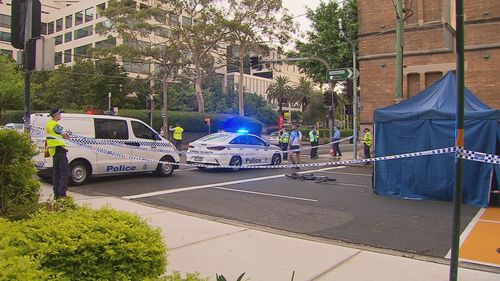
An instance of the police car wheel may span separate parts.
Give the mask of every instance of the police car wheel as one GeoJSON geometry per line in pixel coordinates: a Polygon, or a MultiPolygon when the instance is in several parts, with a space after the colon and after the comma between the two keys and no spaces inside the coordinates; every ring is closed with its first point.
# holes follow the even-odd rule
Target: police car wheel
{"type": "Polygon", "coordinates": [[[237,171],[241,168],[238,168],[242,165],[242,161],[241,157],[237,156],[233,156],[230,161],[229,164],[230,166],[234,166],[236,167],[232,168],[233,171],[237,171]]]}
{"type": "MultiPolygon", "coordinates": [[[[158,164],[156,171],[153,173],[158,176],[165,177],[172,175],[174,168],[172,164],[158,164]]],[[[163,156],[160,161],[170,162],[174,162],[174,160],[172,157],[168,156],[163,156]]]]}
{"type": "Polygon", "coordinates": [[[69,185],[73,186],[77,186],[82,185],[87,181],[89,176],[90,176],[90,169],[88,166],[88,164],[82,161],[77,160],[70,163],[70,168],[69,185]]]}
{"type": "Polygon", "coordinates": [[[271,165],[280,165],[281,163],[281,158],[279,154],[274,154],[271,161],[271,165]]]}

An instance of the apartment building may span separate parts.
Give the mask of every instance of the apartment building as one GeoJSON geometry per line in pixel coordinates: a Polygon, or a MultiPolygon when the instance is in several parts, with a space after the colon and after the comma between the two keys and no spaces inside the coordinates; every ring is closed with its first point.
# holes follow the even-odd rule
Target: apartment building
{"type": "MultiPolygon", "coordinates": [[[[407,17],[405,21],[404,38],[403,99],[409,99],[442,77],[448,71],[456,70],[456,56],[453,45],[454,41],[453,35],[446,26],[447,22],[453,26],[454,0],[404,0],[407,17]]],[[[384,107],[395,103],[395,43],[396,13],[391,1],[379,0],[358,0],[359,16],[359,57],[361,100],[361,123],[370,126],[373,122],[373,110],[384,107]]],[[[479,98],[490,106],[496,108],[500,108],[500,80],[497,76],[500,70],[500,0],[465,0],[465,70],[466,86],[479,98]]]]}

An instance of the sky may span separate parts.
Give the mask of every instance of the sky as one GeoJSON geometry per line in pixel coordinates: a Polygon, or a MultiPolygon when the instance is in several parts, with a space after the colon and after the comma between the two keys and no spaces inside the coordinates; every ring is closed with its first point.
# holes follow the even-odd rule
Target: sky
{"type": "Polygon", "coordinates": [[[283,6],[288,9],[291,14],[297,17],[293,19],[300,25],[299,29],[301,33],[303,33],[308,30],[311,23],[308,19],[304,14],[307,12],[306,7],[314,9],[319,6],[320,0],[309,0],[305,1],[297,0],[282,0],[283,6]]]}

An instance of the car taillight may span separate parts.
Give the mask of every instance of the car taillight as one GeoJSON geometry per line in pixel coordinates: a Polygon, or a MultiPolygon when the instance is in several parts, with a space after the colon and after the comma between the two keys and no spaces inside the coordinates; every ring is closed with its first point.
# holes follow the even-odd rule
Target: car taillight
{"type": "Polygon", "coordinates": [[[45,139],[45,143],[44,147],[45,145],[44,149],[45,147],[44,157],[50,157],[50,154],[48,148],[47,142],[45,139]]]}
{"type": "Polygon", "coordinates": [[[208,150],[214,150],[218,151],[223,150],[227,147],[224,146],[214,146],[210,147],[207,147],[208,150]]]}

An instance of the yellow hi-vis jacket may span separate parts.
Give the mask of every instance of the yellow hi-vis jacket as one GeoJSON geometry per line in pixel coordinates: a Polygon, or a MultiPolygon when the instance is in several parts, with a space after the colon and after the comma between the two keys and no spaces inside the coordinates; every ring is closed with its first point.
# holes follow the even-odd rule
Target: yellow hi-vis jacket
{"type": "Polygon", "coordinates": [[[367,145],[367,146],[371,146],[372,144],[372,137],[371,132],[367,131],[364,135],[363,139],[363,143],[367,145]]]}
{"type": "Polygon", "coordinates": [[[66,145],[64,141],[62,140],[63,138],[62,133],[63,128],[59,125],[57,121],[50,119],[47,124],[46,129],[47,137],[46,137],[49,154],[52,158],[55,155],[56,147],[60,146],[64,147],[66,145]]]}
{"type": "Polygon", "coordinates": [[[179,126],[178,126],[174,128],[173,133],[173,138],[176,140],[182,140],[182,138],[183,128],[179,126]]]}

